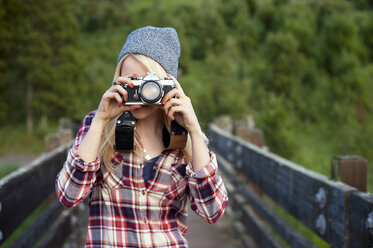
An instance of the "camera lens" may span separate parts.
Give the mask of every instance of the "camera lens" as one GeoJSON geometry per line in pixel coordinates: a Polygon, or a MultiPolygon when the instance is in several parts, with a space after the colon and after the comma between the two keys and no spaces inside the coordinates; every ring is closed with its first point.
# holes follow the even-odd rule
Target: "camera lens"
{"type": "Polygon", "coordinates": [[[160,85],[153,81],[148,81],[144,83],[143,84],[141,87],[141,96],[144,101],[148,103],[152,103],[156,102],[160,99],[161,95],[161,90],[160,85]]]}

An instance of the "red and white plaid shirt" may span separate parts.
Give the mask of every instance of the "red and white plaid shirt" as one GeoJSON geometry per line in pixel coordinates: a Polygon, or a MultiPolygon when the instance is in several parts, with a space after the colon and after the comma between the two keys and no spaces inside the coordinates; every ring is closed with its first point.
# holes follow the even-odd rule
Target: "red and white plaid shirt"
{"type": "Polygon", "coordinates": [[[73,207],[79,204],[89,195],[89,206],[90,210],[86,247],[189,247],[185,237],[187,229],[187,204],[189,199],[193,210],[206,221],[214,224],[223,214],[228,201],[227,191],[221,178],[217,172],[217,164],[215,154],[209,150],[210,162],[196,174],[193,170],[192,163],[187,164],[180,150],[164,150],[153,167],[149,180],[145,184],[143,176],[143,164],[131,153],[115,153],[112,159],[115,169],[115,173],[108,173],[99,158],[93,162],[87,163],[81,159],[77,153],[77,149],[90,126],[96,112],[91,112],[85,118],[65,163],[56,180],[56,189],[58,197],[65,207],[73,207]]]}

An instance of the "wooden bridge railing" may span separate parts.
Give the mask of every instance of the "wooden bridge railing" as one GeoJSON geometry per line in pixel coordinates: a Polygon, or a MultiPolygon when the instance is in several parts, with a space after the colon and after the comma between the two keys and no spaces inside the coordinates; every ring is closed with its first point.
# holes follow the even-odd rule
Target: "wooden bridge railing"
{"type": "Polygon", "coordinates": [[[0,246],[2,247],[4,243],[17,228],[35,211],[44,201],[48,202],[47,206],[31,225],[26,228],[26,230],[9,246],[18,248],[23,247],[61,247],[66,239],[70,235],[72,231],[77,232],[76,226],[83,221],[76,221],[81,215],[85,213],[84,204],[79,205],[79,207],[72,209],[64,209],[56,197],[55,188],[54,184],[56,176],[66,159],[67,152],[71,146],[72,142],[68,143],[40,156],[38,159],[34,160],[29,167],[21,168],[5,177],[0,180],[0,246]]]}
{"type": "Polygon", "coordinates": [[[236,229],[240,231],[242,239],[248,247],[284,247],[277,237],[280,236],[290,247],[317,247],[313,243],[291,225],[272,208],[264,199],[254,192],[257,188],[285,210],[333,247],[373,247],[373,194],[359,192],[354,188],[343,183],[330,180],[325,176],[306,169],[274,154],[259,148],[211,124],[209,128],[210,146],[217,155],[219,167],[224,177],[229,193],[229,213],[233,216],[236,223],[236,229]],[[255,188],[249,186],[254,183],[255,188]]]}

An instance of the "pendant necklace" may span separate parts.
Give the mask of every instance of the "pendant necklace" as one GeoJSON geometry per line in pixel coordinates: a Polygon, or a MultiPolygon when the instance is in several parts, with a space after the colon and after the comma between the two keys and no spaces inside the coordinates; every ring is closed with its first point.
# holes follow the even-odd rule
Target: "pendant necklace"
{"type": "Polygon", "coordinates": [[[143,151],[144,156],[143,157],[145,161],[150,161],[151,159],[151,157],[148,153],[147,155],[147,151],[143,146],[141,142],[140,137],[136,130],[136,127],[135,130],[135,135],[138,141],[142,151],[143,151]]]}

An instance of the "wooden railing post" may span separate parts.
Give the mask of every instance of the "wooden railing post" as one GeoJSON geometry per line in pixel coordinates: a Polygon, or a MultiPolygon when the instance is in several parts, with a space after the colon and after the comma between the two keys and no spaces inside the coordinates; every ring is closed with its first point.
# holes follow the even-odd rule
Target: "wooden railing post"
{"type": "Polygon", "coordinates": [[[259,147],[262,148],[264,147],[264,143],[263,132],[259,129],[255,127],[255,123],[253,117],[250,115],[245,115],[242,119],[233,121],[230,116],[221,116],[215,119],[214,123],[219,127],[224,130],[234,135],[259,147]]]}
{"type": "Polygon", "coordinates": [[[250,132],[249,137],[249,141],[254,144],[258,146],[258,147],[262,147],[264,146],[263,133],[260,129],[254,129],[250,132]]]}
{"type": "Polygon", "coordinates": [[[335,156],[332,161],[332,167],[331,176],[334,181],[338,179],[343,182],[363,192],[367,192],[367,181],[368,165],[368,161],[364,158],[357,156],[335,156]]]}
{"type": "Polygon", "coordinates": [[[73,139],[74,133],[73,133],[71,121],[67,118],[61,118],[59,122],[59,128],[58,132],[50,134],[48,134],[45,138],[45,151],[48,152],[53,150],[58,147],[67,143],[73,139]]]}

